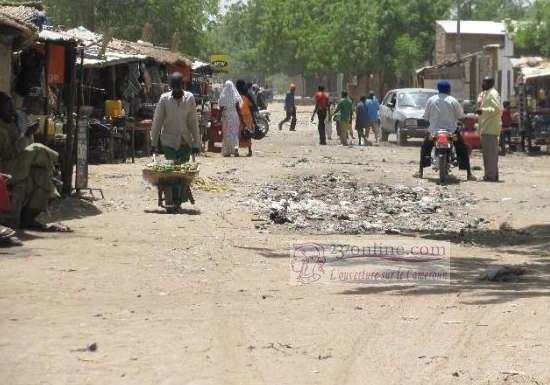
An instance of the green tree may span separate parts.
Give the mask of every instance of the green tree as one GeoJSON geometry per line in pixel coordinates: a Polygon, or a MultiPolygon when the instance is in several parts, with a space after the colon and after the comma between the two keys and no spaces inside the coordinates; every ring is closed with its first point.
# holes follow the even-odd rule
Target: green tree
{"type": "Polygon", "coordinates": [[[532,54],[541,54],[546,56],[550,56],[550,1],[546,0],[536,0],[527,15],[526,19],[520,22],[518,26],[518,30],[515,37],[515,42],[521,52],[532,54]]]}

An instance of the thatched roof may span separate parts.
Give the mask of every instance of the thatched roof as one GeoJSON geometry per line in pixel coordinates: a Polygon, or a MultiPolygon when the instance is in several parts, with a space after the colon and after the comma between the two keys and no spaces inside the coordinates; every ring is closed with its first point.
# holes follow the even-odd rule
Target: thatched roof
{"type": "Polygon", "coordinates": [[[38,37],[38,28],[33,24],[32,19],[37,9],[33,7],[14,5],[0,5],[0,32],[5,33],[15,32],[17,36],[15,43],[15,48],[19,48],[37,39],[38,37]]]}
{"type": "MultiPolygon", "coordinates": [[[[180,64],[192,67],[192,60],[180,53],[171,51],[168,49],[141,42],[134,42],[113,38],[107,45],[105,54],[112,57],[113,61],[109,60],[102,64],[113,64],[122,61],[128,61],[150,59],[158,63],[167,64],[180,64]]],[[[84,45],[87,58],[94,61],[89,61],[90,65],[97,66],[101,65],[99,56],[104,36],[100,34],[90,31],[83,27],[79,27],[64,32],[68,35],[79,41],[84,45]]]]}
{"type": "Polygon", "coordinates": [[[125,41],[123,40],[113,39],[108,46],[110,48],[122,52],[134,54],[143,55],[157,62],[165,64],[182,64],[191,67],[192,61],[187,57],[178,52],[174,52],[166,48],[155,46],[150,43],[125,41]]]}

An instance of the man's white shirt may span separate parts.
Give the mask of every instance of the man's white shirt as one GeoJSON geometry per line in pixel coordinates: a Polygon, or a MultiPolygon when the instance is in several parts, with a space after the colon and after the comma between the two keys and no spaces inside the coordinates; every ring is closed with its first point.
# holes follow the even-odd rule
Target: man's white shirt
{"type": "Polygon", "coordinates": [[[465,116],[463,109],[459,102],[453,97],[446,94],[440,93],[429,98],[427,102],[423,118],[429,122],[429,130],[432,135],[436,134],[439,130],[445,130],[449,132],[454,132],[457,127],[458,120],[463,119],[465,116]]]}

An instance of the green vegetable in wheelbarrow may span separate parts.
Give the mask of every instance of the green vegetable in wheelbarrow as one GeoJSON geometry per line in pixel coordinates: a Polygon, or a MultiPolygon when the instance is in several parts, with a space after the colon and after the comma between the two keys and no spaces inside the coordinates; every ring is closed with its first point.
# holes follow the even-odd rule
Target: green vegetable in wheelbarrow
{"type": "Polygon", "coordinates": [[[196,163],[171,164],[162,163],[151,164],[147,165],[148,168],[153,171],[158,172],[193,172],[198,170],[198,164],[196,163]]]}

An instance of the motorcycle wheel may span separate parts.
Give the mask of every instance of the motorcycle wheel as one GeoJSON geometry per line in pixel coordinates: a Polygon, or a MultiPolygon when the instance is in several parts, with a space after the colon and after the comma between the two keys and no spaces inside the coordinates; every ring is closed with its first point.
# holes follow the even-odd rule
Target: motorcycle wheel
{"type": "Polygon", "coordinates": [[[264,117],[260,116],[256,118],[256,123],[259,129],[260,130],[255,130],[255,135],[254,139],[260,139],[264,138],[267,134],[269,130],[269,121],[264,117]]]}
{"type": "Polygon", "coordinates": [[[447,180],[448,174],[448,163],[447,154],[439,154],[438,159],[439,174],[440,184],[445,184],[447,180]]]}

